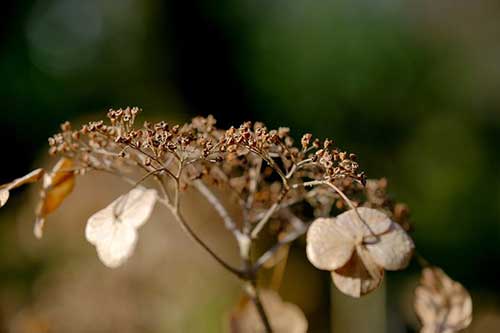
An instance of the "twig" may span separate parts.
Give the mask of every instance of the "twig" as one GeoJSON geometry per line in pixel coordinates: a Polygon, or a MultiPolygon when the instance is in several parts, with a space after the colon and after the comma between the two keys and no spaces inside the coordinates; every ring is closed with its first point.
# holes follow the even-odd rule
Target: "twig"
{"type": "Polygon", "coordinates": [[[246,287],[246,291],[252,301],[256,307],[257,311],[258,314],[264,326],[265,330],[266,333],[272,333],[272,328],[267,314],[265,310],[259,295],[259,292],[255,280],[254,280],[249,283],[247,283],[246,287]]]}

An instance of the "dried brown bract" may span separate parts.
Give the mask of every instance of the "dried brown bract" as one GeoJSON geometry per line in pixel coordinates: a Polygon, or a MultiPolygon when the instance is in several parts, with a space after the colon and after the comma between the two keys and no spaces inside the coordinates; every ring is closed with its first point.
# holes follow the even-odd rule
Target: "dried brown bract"
{"type": "Polygon", "coordinates": [[[472,301],[470,296],[466,289],[459,283],[449,278],[440,268],[434,267],[423,268],[420,284],[415,291],[415,310],[423,326],[421,332],[424,333],[451,333],[460,331],[468,327],[472,320],[472,301]]]}
{"type": "Polygon", "coordinates": [[[43,184],[43,189],[40,195],[40,202],[36,214],[37,215],[34,229],[34,233],[37,238],[41,238],[43,234],[43,229],[46,216],[53,212],[61,205],[64,200],[73,190],[75,182],[75,172],[73,169],[74,164],[72,160],[65,158],[61,158],[54,167],[51,172],[44,175],[43,184]]]}

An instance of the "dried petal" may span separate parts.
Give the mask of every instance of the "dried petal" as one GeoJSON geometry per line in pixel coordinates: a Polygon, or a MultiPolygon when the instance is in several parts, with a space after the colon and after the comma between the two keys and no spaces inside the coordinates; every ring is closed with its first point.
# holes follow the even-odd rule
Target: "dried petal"
{"type": "Polygon", "coordinates": [[[10,196],[10,190],[21,186],[30,183],[38,182],[44,173],[44,169],[37,169],[20,178],[18,178],[11,182],[7,184],[0,186],[0,207],[3,207],[8,200],[10,196]]]}
{"type": "Polygon", "coordinates": [[[43,233],[43,228],[46,216],[56,210],[61,205],[64,200],[73,190],[75,182],[75,174],[73,169],[74,165],[73,161],[62,157],[57,163],[49,174],[44,174],[43,188],[41,195],[41,201],[37,210],[37,218],[35,224],[34,233],[37,238],[41,238],[43,233]]]}
{"type": "Polygon", "coordinates": [[[389,230],[379,236],[375,243],[371,244],[366,244],[366,248],[370,253],[374,261],[380,266],[388,270],[397,270],[405,268],[409,263],[413,253],[414,248],[414,244],[412,240],[399,224],[393,222],[389,230]]]}
{"type": "Polygon", "coordinates": [[[383,278],[384,270],[379,267],[367,256],[361,251],[367,251],[357,246],[357,250],[347,264],[336,270],[331,272],[332,278],[334,283],[340,291],[350,296],[358,298],[376,289],[380,284],[383,278]],[[370,271],[366,268],[370,266],[370,271]]]}
{"type": "Polygon", "coordinates": [[[99,257],[105,265],[112,268],[117,267],[127,260],[133,252],[137,238],[137,234],[136,229],[143,225],[147,220],[151,214],[157,199],[157,195],[155,190],[142,187],[137,187],[126,194],[119,197],[109,205],[89,218],[85,231],[86,239],[92,244],[96,246],[99,257]]]}
{"type": "Polygon", "coordinates": [[[343,230],[336,219],[332,218],[318,218],[313,222],[308,231],[307,236],[307,243],[306,252],[309,260],[316,268],[327,270],[333,270],[341,267],[347,263],[352,256],[355,246],[355,239],[347,230],[343,230]]]}
{"type": "Polygon", "coordinates": [[[391,221],[387,215],[380,211],[375,209],[364,207],[358,207],[356,210],[352,209],[345,212],[337,216],[338,222],[341,226],[349,229],[356,235],[362,234],[364,236],[369,236],[373,234],[379,235],[387,231],[391,226],[393,222],[391,221]]]}
{"type": "Polygon", "coordinates": [[[109,223],[101,228],[102,235],[98,243],[95,244],[96,246],[99,259],[109,268],[116,268],[125,262],[133,253],[137,240],[137,232],[132,226],[121,223],[109,223]]]}
{"type": "MultiPolygon", "coordinates": [[[[273,332],[280,333],[303,333],[307,332],[308,325],[307,320],[301,309],[297,305],[282,301],[278,293],[271,290],[261,290],[260,296],[264,309],[270,321],[273,332]]],[[[264,326],[259,316],[254,303],[247,298],[245,298],[239,308],[234,311],[231,317],[230,330],[231,333],[260,333],[265,332],[264,326]]]]}
{"type": "Polygon", "coordinates": [[[422,276],[420,283],[415,292],[415,310],[419,318],[423,325],[421,332],[444,333],[450,333],[457,332],[468,327],[472,319],[472,301],[470,296],[466,289],[459,283],[451,279],[440,269],[436,267],[429,267],[422,270],[422,276]]]}
{"type": "Polygon", "coordinates": [[[3,207],[9,199],[10,193],[8,189],[1,189],[0,192],[0,207],[3,207]]]}

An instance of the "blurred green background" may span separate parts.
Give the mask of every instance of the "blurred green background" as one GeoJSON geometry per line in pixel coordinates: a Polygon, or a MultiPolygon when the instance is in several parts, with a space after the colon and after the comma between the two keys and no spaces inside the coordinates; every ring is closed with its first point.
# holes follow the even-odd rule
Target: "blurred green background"
{"type": "MultiPolygon", "coordinates": [[[[9,0],[1,2],[0,53],[1,146],[0,184],[25,173],[41,160],[47,148],[46,140],[64,119],[79,121],[102,116],[109,107],[139,106],[144,109],[143,117],[186,120],[193,116],[213,114],[223,127],[247,120],[262,120],[271,127],[289,126],[297,137],[305,131],[334,138],[338,145],[356,153],[369,177],[388,176],[391,194],[410,205],[415,228],[413,235],[421,254],[463,283],[473,294],[476,316],[470,332],[492,332],[500,328],[500,172],[500,2],[491,0],[445,0],[441,1],[363,0],[316,1],[298,0],[257,1],[49,0],[23,1],[9,0]]],[[[31,214],[20,213],[33,195],[25,190],[0,212],[0,331],[10,331],[32,318],[40,332],[47,327],[37,324],[37,307],[42,295],[50,300],[53,294],[38,286],[41,279],[59,263],[70,261],[69,254],[47,241],[33,250],[34,238],[20,235],[31,228],[31,214]]],[[[225,309],[236,300],[212,295],[182,316],[188,318],[176,327],[164,323],[173,309],[155,312],[153,318],[162,318],[157,325],[121,327],[121,332],[193,331],[220,331],[219,317],[210,309],[225,309]],[[185,325],[189,318],[210,318],[213,323],[203,329],[185,325]]],[[[414,332],[417,326],[406,298],[419,270],[412,266],[407,272],[387,274],[389,332],[414,332]]],[[[305,262],[299,244],[293,274],[315,277],[314,305],[304,308],[316,331],[328,331],[329,274],[318,275],[305,262]]],[[[96,261],[92,249],[81,241],[89,261],[96,261]]],[[[286,290],[292,301],[297,293],[291,279],[286,290]]],[[[192,275],[198,271],[193,265],[182,274],[192,275]]],[[[112,328],[100,325],[95,331],[106,331],[112,328]]],[[[204,266],[213,264],[204,256],[204,266]]],[[[86,331],[80,325],[73,332],[86,331]]],[[[93,307],[90,299],[83,306],[93,307]]],[[[64,242],[64,233],[56,242],[64,242]]],[[[89,315],[89,321],[100,321],[89,315]]]]}

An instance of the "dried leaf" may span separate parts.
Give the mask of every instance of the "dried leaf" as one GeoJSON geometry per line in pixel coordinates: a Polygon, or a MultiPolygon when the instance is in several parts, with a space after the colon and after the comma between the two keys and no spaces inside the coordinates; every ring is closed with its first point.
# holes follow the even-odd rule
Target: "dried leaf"
{"type": "MultiPolygon", "coordinates": [[[[301,309],[297,305],[282,301],[278,293],[272,290],[261,290],[260,296],[264,309],[270,321],[273,332],[280,333],[303,333],[307,332],[308,325],[307,320],[301,309]]],[[[231,314],[230,333],[261,333],[265,332],[264,326],[259,316],[256,308],[253,302],[246,297],[236,310],[231,314]]]]}
{"type": "Polygon", "coordinates": [[[34,229],[34,233],[37,238],[41,238],[43,234],[43,228],[46,216],[53,212],[61,205],[64,200],[73,190],[75,182],[75,174],[73,169],[74,165],[73,161],[62,157],[56,164],[50,173],[44,175],[43,184],[43,189],[41,193],[41,199],[37,211],[37,217],[34,229]]]}
{"type": "Polygon", "coordinates": [[[101,261],[107,266],[111,268],[118,267],[130,257],[134,250],[137,239],[137,229],[145,223],[151,214],[157,199],[157,194],[155,190],[142,187],[137,187],[126,194],[119,197],[109,205],[89,218],[85,232],[87,241],[96,246],[98,255],[101,261]]]}
{"type": "Polygon", "coordinates": [[[459,283],[449,278],[440,268],[433,267],[423,269],[420,283],[415,292],[415,310],[423,326],[421,332],[430,333],[450,333],[457,332],[468,327],[472,319],[472,301],[470,296],[466,289],[459,283]]]}
{"type": "Polygon", "coordinates": [[[10,196],[10,190],[21,186],[30,183],[38,182],[44,173],[44,169],[37,169],[20,178],[18,178],[11,182],[7,184],[0,186],[0,207],[3,207],[8,200],[10,196]]]}

